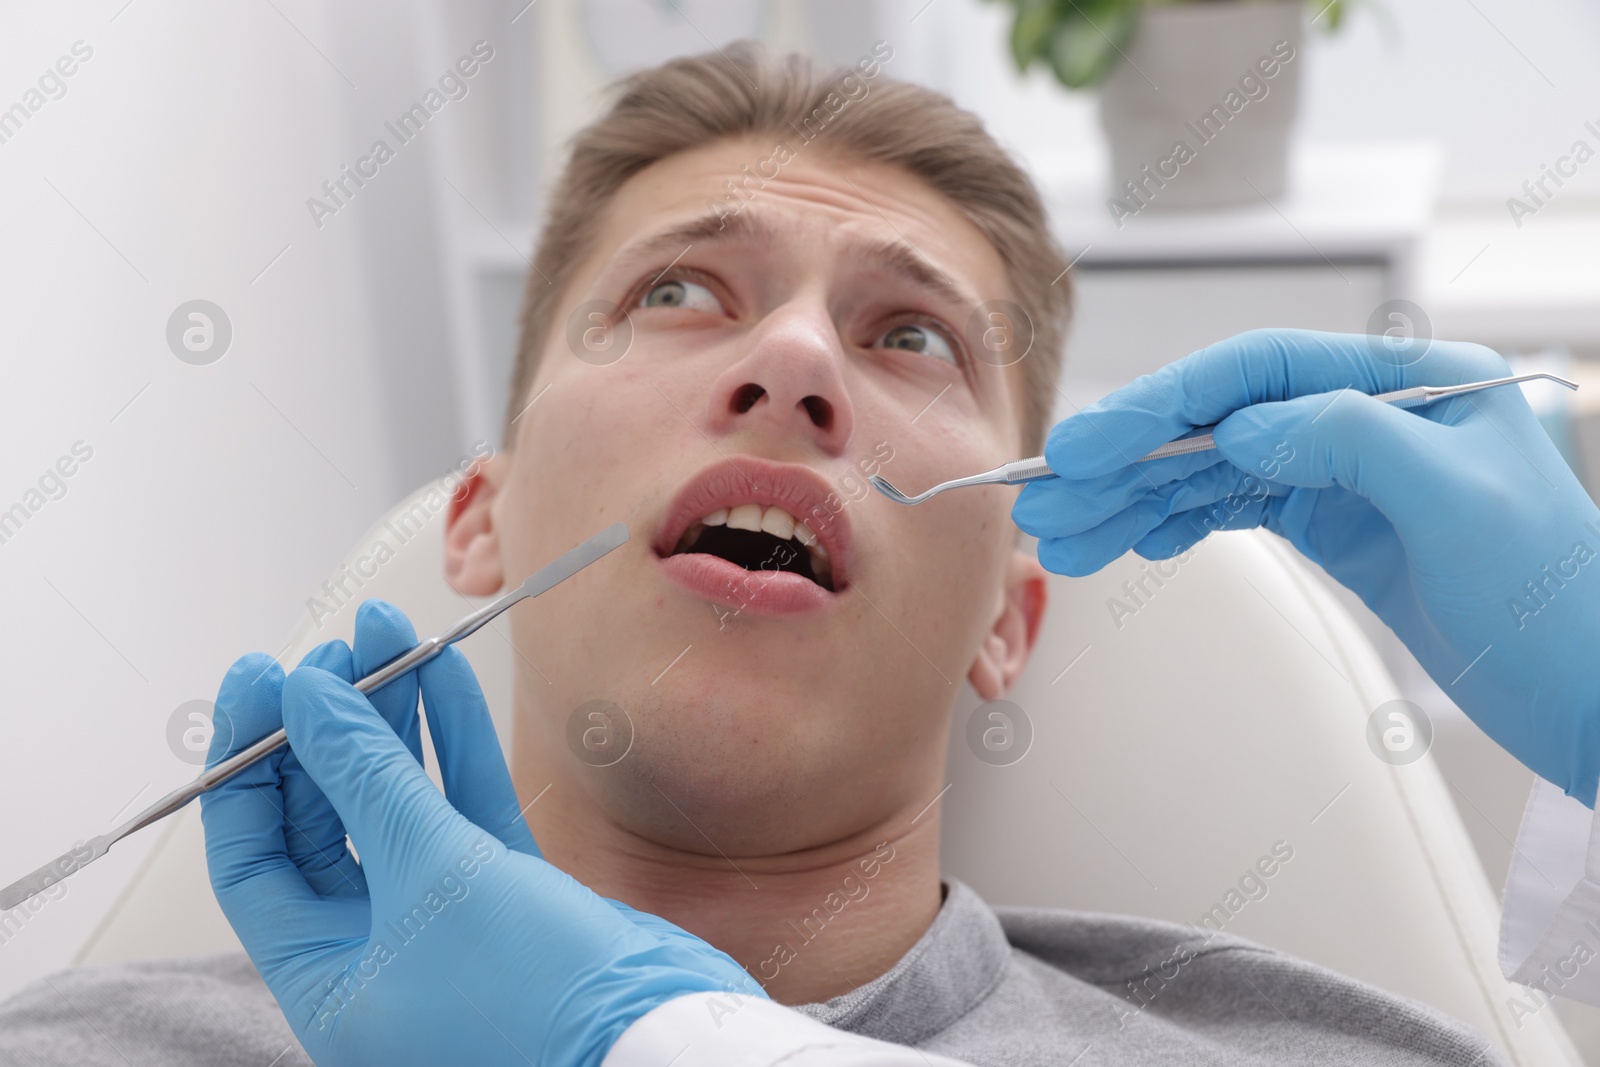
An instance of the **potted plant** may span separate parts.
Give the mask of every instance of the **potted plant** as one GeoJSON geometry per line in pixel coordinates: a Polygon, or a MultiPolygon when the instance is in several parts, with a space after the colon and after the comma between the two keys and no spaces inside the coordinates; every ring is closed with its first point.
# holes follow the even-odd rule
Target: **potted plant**
{"type": "MultiPolygon", "coordinates": [[[[1275,199],[1285,188],[1290,131],[1297,111],[1303,38],[1308,6],[1305,0],[1006,0],[1015,11],[1010,37],[1011,50],[1020,72],[1042,61],[1068,89],[1100,88],[1099,116],[1108,138],[1112,171],[1108,208],[1120,225],[1141,211],[1205,208],[1275,199]]],[[[1310,0],[1311,19],[1329,31],[1339,27],[1350,0],[1310,0]]]]}

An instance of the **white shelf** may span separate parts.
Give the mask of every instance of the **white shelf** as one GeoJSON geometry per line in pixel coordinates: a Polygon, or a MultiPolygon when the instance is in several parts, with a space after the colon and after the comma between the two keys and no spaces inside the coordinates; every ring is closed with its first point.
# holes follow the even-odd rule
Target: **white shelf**
{"type": "Polygon", "coordinates": [[[1531,347],[1551,344],[1600,348],[1600,221],[1600,204],[1590,203],[1552,204],[1517,227],[1502,204],[1441,219],[1422,248],[1421,262],[1423,301],[1441,334],[1475,340],[1497,347],[1531,347]]]}
{"type": "Polygon", "coordinates": [[[1110,181],[1081,167],[1061,168],[1041,167],[1054,227],[1068,254],[1086,267],[1187,262],[1248,261],[1258,262],[1391,261],[1405,257],[1431,223],[1437,203],[1442,163],[1441,150],[1430,142],[1391,142],[1297,144],[1291,156],[1289,190],[1274,202],[1200,212],[1161,211],[1158,201],[1118,226],[1107,207],[1110,181]]]}

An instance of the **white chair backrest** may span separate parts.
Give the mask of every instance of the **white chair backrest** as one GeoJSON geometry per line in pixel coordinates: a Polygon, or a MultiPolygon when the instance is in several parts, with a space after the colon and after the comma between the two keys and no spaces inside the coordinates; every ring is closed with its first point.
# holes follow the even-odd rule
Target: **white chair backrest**
{"type": "MultiPolygon", "coordinates": [[[[1220,927],[1435,1006],[1475,1027],[1519,1065],[1534,1067],[1578,1062],[1551,1010],[1517,1023],[1508,1002],[1527,993],[1501,979],[1495,959],[1497,904],[1431,757],[1400,767],[1379,759],[1366,740],[1367,718],[1396,691],[1367,638],[1292,550],[1270,533],[1253,531],[1211,536],[1183,560],[1154,564],[1130,554],[1089,579],[1052,578],[1047,621],[1030,666],[1007,699],[1020,710],[998,719],[965,687],[951,724],[949,789],[941,796],[946,870],[995,904],[1031,904],[1144,915],[1220,927]],[[1031,745],[1015,760],[1023,730],[1031,730],[1031,745]]],[[[95,962],[219,951],[239,947],[208,890],[197,804],[175,819],[74,962],[95,962]]],[[[436,632],[477,604],[449,588],[441,573],[444,510],[418,509],[420,490],[361,537],[346,567],[364,583],[331,617],[303,621],[282,661],[291,665],[318,642],[351,636],[357,601],[378,596],[404,608],[422,635],[436,632]],[[382,565],[354,568],[380,539],[396,551],[382,565]],[[390,520],[406,513],[417,517],[403,542],[390,520]]],[[[460,645],[472,662],[509,749],[512,653],[502,622],[460,645]]]]}

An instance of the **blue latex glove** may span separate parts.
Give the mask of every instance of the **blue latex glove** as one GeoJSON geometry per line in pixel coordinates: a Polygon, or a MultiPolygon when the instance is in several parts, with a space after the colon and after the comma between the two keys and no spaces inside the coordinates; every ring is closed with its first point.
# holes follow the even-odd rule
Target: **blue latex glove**
{"type": "Polygon", "coordinates": [[[215,714],[227,717],[234,743],[226,753],[214,735],[210,764],[284,725],[291,743],[201,798],[210,878],[218,901],[305,1050],[320,1065],[472,1063],[595,1067],[630,1023],[674,996],[717,989],[764,995],[733,959],[663,919],[601,897],[543,860],[521,813],[484,698],[465,658],[454,648],[367,698],[349,684],[415,644],[413,626],[394,606],[369,599],[358,610],[354,650],[337,640],[317,647],[287,679],[270,656],[250,654],[235,662],[221,685],[215,714]],[[445,788],[443,796],[423,772],[417,703],[419,684],[445,788]],[[348,832],[361,861],[345,847],[348,832]]]}
{"type": "Polygon", "coordinates": [[[1053,427],[1044,455],[1058,478],[1027,484],[1013,507],[1016,525],[1041,539],[1038,559],[1050,570],[1069,575],[1091,574],[1131,549],[1147,559],[1170,559],[1213,530],[1266,526],[1353,591],[1400,637],[1439,685],[1481,728],[1528,767],[1592,807],[1600,767],[1600,641],[1600,512],[1555,448],[1517,387],[1502,387],[1403,411],[1365,395],[1422,384],[1450,384],[1508,376],[1506,361],[1482,346],[1435,341],[1407,367],[1380,355],[1367,336],[1263,329],[1235,336],[1142,377],[1053,427]],[[1217,450],[1145,463],[1130,461],[1193,427],[1216,422],[1217,450]]]}

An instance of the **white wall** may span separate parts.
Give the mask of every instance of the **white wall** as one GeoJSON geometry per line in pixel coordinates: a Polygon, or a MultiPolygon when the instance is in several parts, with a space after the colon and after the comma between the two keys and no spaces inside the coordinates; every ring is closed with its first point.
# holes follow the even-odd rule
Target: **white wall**
{"type": "MultiPolygon", "coordinates": [[[[428,131],[319,232],[304,205],[324,180],[370,145],[377,116],[398,112],[427,86],[411,53],[409,22],[376,6],[289,0],[234,5],[174,0],[110,0],[77,4],[8,3],[0,13],[0,107],[9,107],[79,39],[94,53],[0,150],[0,509],[15,503],[80,438],[94,455],[0,550],[0,670],[6,682],[0,733],[0,884],[9,882],[196,774],[168,748],[166,723],[178,704],[212,696],[229,662],[249,649],[277,652],[304,611],[304,600],[384,504],[469,451],[451,395],[441,299],[428,288],[433,221],[427,207],[428,131]],[[220,304],[233,324],[231,348],[209,367],[180,362],[164,339],[169,313],[195,296],[220,304]]],[[[67,961],[152,839],[146,830],[67,883],[66,895],[0,929],[0,995],[67,961]]]]}
{"type": "MultiPolygon", "coordinates": [[[[1355,12],[1346,31],[1325,40],[1314,58],[1305,114],[1307,135],[1323,139],[1419,136],[1437,136],[1447,147],[1446,198],[1455,202],[1485,199],[1498,205],[1584,134],[1584,120],[1600,120],[1600,66],[1594,59],[1600,43],[1600,8],[1584,0],[1387,0],[1355,12]]],[[[1562,194],[1600,195],[1600,165],[1595,165],[1562,194]]]]}

